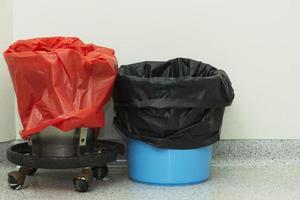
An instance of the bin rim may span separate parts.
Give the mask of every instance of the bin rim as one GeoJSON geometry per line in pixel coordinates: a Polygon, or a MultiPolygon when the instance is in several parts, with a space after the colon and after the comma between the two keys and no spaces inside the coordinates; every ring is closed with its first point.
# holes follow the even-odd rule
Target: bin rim
{"type": "MultiPolygon", "coordinates": [[[[85,44],[77,37],[52,36],[54,37],[41,37],[33,38],[18,40],[11,45],[10,44],[9,48],[4,51],[3,54],[6,58],[13,57],[17,58],[28,57],[32,57],[40,55],[47,56],[56,56],[56,52],[59,51],[68,51],[76,53],[81,57],[89,60],[93,59],[97,59],[94,57],[97,57],[93,52],[103,53],[101,54],[110,55],[108,54],[114,55],[115,53],[114,49],[109,48],[92,44],[89,43],[85,44]],[[15,47],[19,44],[25,42],[33,46],[35,41],[48,40],[52,40],[56,39],[58,44],[59,43],[65,46],[59,47],[53,47],[49,46],[49,49],[37,50],[33,48],[30,50],[26,50],[16,51],[15,47]],[[90,48],[87,53],[80,52],[79,49],[74,49],[69,47],[77,47],[82,49],[85,48],[90,48]]],[[[36,43],[35,45],[38,46],[36,43]]]]}
{"type": "Polygon", "coordinates": [[[134,80],[138,80],[142,81],[143,80],[147,81],[151,80],[155,81],[156,80],[158,81],[163,80],[176,81],[181,80],[185,80],[189,81],[189,80],[193,81],[204,80],[210,80],[223,77],[222,76],[224,71],[222,70],[217,69],[216,72],[219,72],[212,75],[204,77],[196,76],[191,76],[173,77],[142,77],[131,75],[123,75],[119,74],[118,76],[121,78],[126,78],[134,80]]]}
{"type": "Polygon", "coordinates": [[[225,71],[221,69],[218,69],[206,63],[188,58],[181,57],[177,57],[177,58],[170,59],[165,61],[146,61],[138,62],[130,64],[122,65],[120,66],[119,71],[118,77],[122,78],[126,78],[134,80],[143,81],[143,80],[147,81],[152,80],[156,81],[155,80],[159,81],[164,80],[170,81],[187,80],[197,81],[202,80],[208,80],[226,77],[228,79],[229,79],[225,71]],[[134,75],[122,74],[124,68],[129,70],[133,67],[132,66],[149,62],[150,63],[161,63],[174,61],[175,60],[191,60],[199,63],[200,64],[204,64],[209,66],[213,69],[215,70],[212,75],[204,76],[194,76],[188,75],[177,77],[160,76],[148,77],[143,77],[134,75]]]}

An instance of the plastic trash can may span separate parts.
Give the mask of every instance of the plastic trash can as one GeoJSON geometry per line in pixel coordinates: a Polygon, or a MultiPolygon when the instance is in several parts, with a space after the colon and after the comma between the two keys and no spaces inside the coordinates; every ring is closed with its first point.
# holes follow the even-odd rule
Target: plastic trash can
{"type": "Polygon", "coordinates": [[[135,181],[149,184],[164,185],[183,185],[200,183],[207,180],[210,175],[210,166],[212,154],[212,147],[211,145],[199,148],[191,149],[169,149],[159,148],[134,139],[129,139],[128,144],[128,155],[129,177],[135,181]]]}
{"type": "Polygon", "coordinates": [[[208,64],[187,58],[178,58],[167,61],[148,61],[120,66],[113,94],[115,113],[114,123],[122,133],[129,138],[128,147],[128,155],[129,175],[131,179],[145,183],[164,185],[180,185],[204,182],[210,176],[211,145],[220,139],[223,116],[226,106],[230,106],[234,98],[234,92],[229,78],[225,72],[208,64]]]}

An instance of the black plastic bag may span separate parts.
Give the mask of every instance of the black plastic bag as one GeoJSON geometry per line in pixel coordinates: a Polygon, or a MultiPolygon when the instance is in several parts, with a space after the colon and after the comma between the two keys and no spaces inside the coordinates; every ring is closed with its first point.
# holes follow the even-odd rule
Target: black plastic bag
{"type": "Polygon", "coordinates": [[[116,115],[114,119],[114,124],[128,137],[146,142],[160,148],[185,149],[196,148],[212,144],[219,140],[220,136],[220,130],[225,107],[231,105],[234,95],[230,80],[225,72],[217,69],[207,64],[193,60],[184,58],[178,58],[164,62],[144,62],[128,65],[124,65],[119,68],[119,73],[116,83],[113,96],[116,115]]]}

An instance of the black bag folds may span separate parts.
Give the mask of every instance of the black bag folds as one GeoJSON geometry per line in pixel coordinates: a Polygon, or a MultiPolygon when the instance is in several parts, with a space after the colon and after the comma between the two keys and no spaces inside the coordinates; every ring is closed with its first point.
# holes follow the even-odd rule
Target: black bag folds
{"type": "Polygon", "coordinates": [[[223,71],[215,68],[208,64],[185,58],[177,58],[165,62],[149,61],[128,65],[124,65],[119,68],[119,72],[116,83],[113,96],[116,115],[114,119],[114,123],[127,137],[145,142],[161,148],[182,149],[188,149],[197,148],[213,144],[220,139],[220,130],[225,107],[231,105],[234,98],[234,92],[227,74],[223,71]]]}

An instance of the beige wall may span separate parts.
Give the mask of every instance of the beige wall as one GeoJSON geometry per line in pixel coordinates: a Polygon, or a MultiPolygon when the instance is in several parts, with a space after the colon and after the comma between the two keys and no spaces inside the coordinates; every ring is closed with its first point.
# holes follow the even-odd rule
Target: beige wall
{"type": "MultiPolygon", "coordinates": [[[[300,135],[298,125],[300,121],[300,110],[299,106],[300,98],[300,61],[299,57],[300,47],[300,1],[294,0],[253,0],[249,1],[233,0],[187,0],[183,1],[165,0],[151,0],[146,1],[136,0],[117,1],[101,0],[78,1],[74,0],[13,0],[14,16],[14,39],[42,36],[64,35],[81,37],[85,41],[116,48],[119,64],[126,64],[146,60],[165,60],[179,56],[188,57],[209,63],[216,67],[226,70],[231,78],[236,94],[235,101],[225,114],[222,137],[226,139],[276,139],[281,138],[300,139],[300,135]]],[[[112,110],[110,105],[107,114],[107,125],[105,129],[106,137],[118,137],[111,123],[112,110]]]]}
{"type": "Polygon", "coordinates": [[[15,138],[15,128],[14,105],[14,94],[9,74],[5,62],[3,58],[2,53],[8,46],[12,41],[13,34],[12,29],[12,5],[10,0],[1,0],[0,3],[0,53],[1,51],[0,60],[0,142],[10,140],[15,138]]]}

